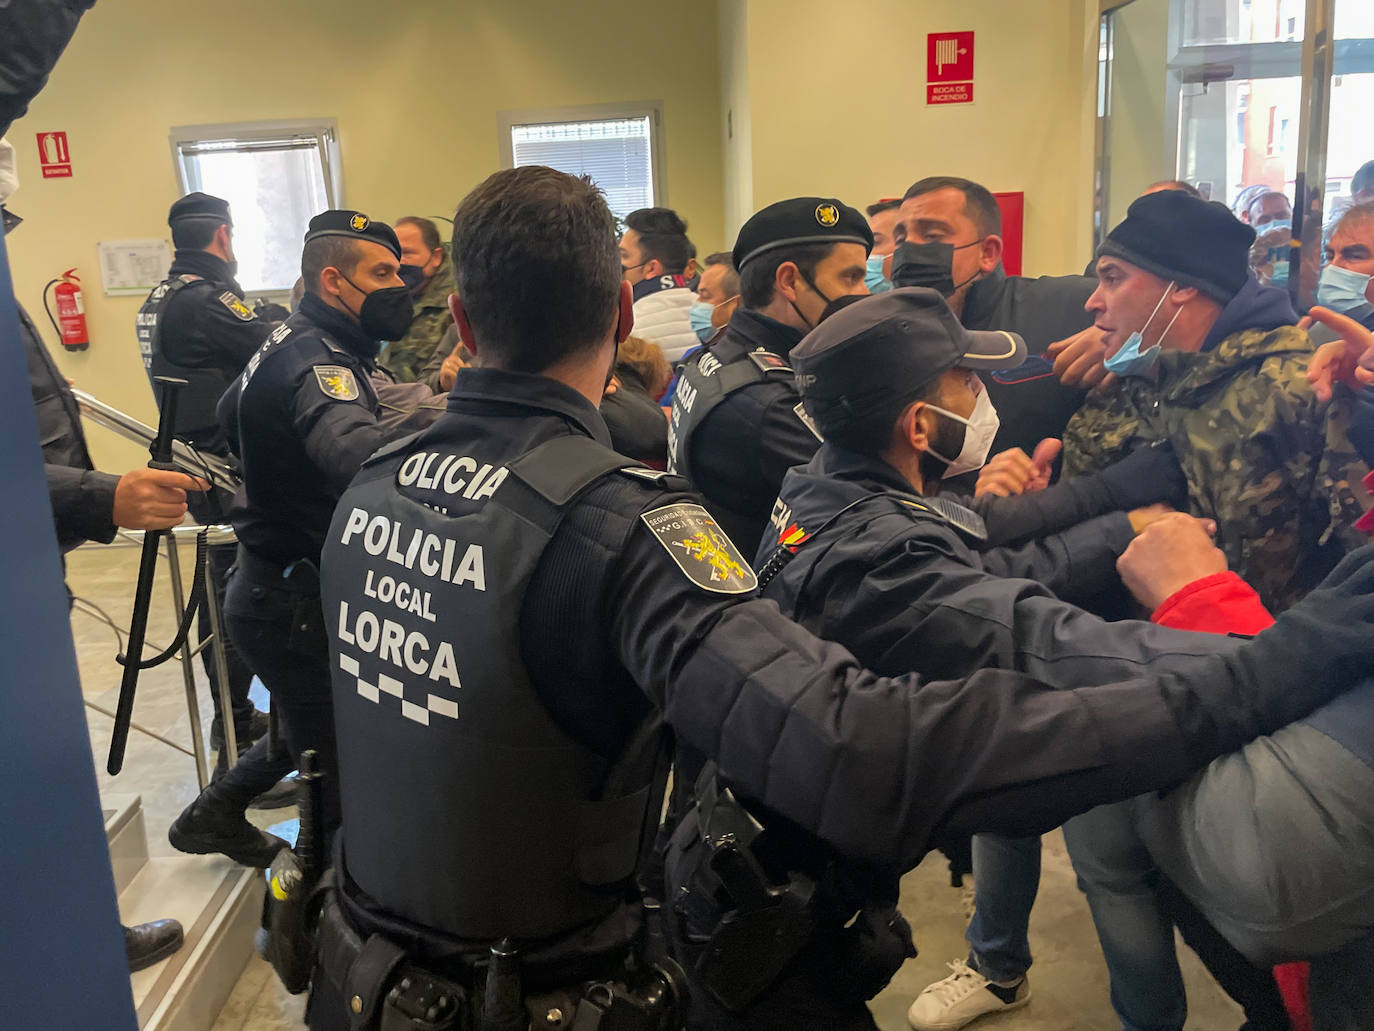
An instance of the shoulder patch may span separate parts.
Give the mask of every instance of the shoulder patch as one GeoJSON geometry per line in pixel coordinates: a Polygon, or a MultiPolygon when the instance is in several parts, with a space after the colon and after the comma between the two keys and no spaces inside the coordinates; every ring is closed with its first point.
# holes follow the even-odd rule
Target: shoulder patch
{"type": "Polygon", "coordinates": [[[792,369],[786,360],[779,356],[770,352],[760,350],[749,352],[747,356],[760,370],[766,373],[775,371],[790,373],[792,369]]]}
{"type": "Polygon", "coordinates": [[[360,392],[359,386],[352,370],[343,366],[320,365],[312,367],[319,388],[329,398],[344,401],[352,401],[358,399],[360,392]]]}
{"type": "Polygon", "coordinates": [[[254,312],[240,299],[230,291],[224,291],[219,294],[218,299],[223,305],[241,321],[250,322],[256,318],[254,312]]]}
{"type": "Polygon", "coordinates": [[[723,594],[746,594],[755,591],[758,582],[753,570],[734,544],[700,504],[680,503],[662,507],[642,514],[641,519],[690,580],[706,590],[723,594]]]}

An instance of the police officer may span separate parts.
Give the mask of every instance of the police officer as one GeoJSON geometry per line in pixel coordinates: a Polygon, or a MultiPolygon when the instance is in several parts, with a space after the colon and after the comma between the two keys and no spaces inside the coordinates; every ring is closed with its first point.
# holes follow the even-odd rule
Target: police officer
{"type": "MultiPolygon", "coordinates": [[[[751,595],[757,580],[742,555],[678,478],[632,466],[612,451],[597,406],[632,318],[630,289],[621,283],[612,215],[594,185],[554,170],[530,165],[494,174],[463,201],[455,215],[456,323],[479,364],[460,373],[445,415],[427,431],[376,453],[340,499],[323,550],[323,609],[330,638],[343,810],[334,892],[322,908],[309,1023],[318,1031],[424,1016],[431,1027],[665,1027],[663,982],[677,980],[659,945],[657,907],[643,902],[635,877],[659,812],[656,716],[660,712],[677,737],[718,761],[723,781],[835,849],[872,863],[911,867],[945,829],[1045,830],[1093,804],[1170,783],[1208,759],[1321,702],[1335,689],[1286,660],[1302,648],[1351,666],[1374,667],[1366,639],[1374,613],[1374,565],[1367,553],[1341,571],[1348,580],[1259,638],[1206,663],[1206,676],[1149,678],[1086,690],[1057,691],[1021,673],[993,670],[938,684],[870,675],[843,649],[815,638],[751,595]]],[[[700,1026],[730,1026],[722,1007],[744,1008],[775,981],[818,919],[839,930],[851,914],[812,913],[805,883],[773,880],[749,849],[758,832],[727,791],[704,780],[694,843],[677,874],[697,872],[667,922],[690,932],[678,953],[694,973],[700,1026]],[[702,927],[725,899],[737,913],[702,927]]],[[[860,997],[829,1013],[799,1013],[788,1027],[873,1026],[860,997]]]]}
{"type": "Polygon", "coordinates": [[[809,460],[821,442],[800,404],[789,363],[790,350],[825,316],[829,304],[841,295],[865,295],[866,260],[874,239],[863,214],[831,198],[803,197],[774,203],[752,216],[740,230],[732,255],[740,280],[741,306],[731,317],[724,334],[686,363],[673,396],[669,432],[670,469],[692,481],[727,534],[750,552],[758,545],[786,469],[809,460]]]}
{"type": "MultiPolygon", "coordinates": [[[[230,210],[226,201],[197,191],[175,201],[167,216],[176,249],[167,279],[154,288],[137,314],[136,329],[143,362],[149,378],[168,375],[188,382],[179,394],[174,433],[200,450],[225,459],[230,453],[215,410],[219,399],[275,325],[257,315],[245,304],[243,291],[236,281],[230,210]]],[[[230,641],[225,643],[230,695],[240,753],[267,731],[267,716],[255,710],[248,696],[252,673],[230,641]]],[[[211,745],[221,749],[216,773],[227,767],[217,669],[208,650],[204,659],[216,715],[211,730],[211,745]]],[[[235,552],[231,545],[210,549],[207,573],[222,612],[226,577],[235,552]]],[[[205,524],[225,521],[228,491],[213,491],[191,500],[192,517],[205,524]]],[[[207,614],[202,606],[200,630],[203,639],[210,631],[207,614]]],[[[154,388],[159,404],[163,396],[154,388]]]]}
{"type": "Polygon", "coordinates": [[[379,426],[376,394],[370,380],[381,341],[403,337],[413,313],[410,293],[398,276],[400,248],[392,228],[356,211],[328,211],[310,220],[301,259],[306,292],[296,313],[274,331],[221,400],[218,413],[242,462],[244,479],[230,516],[240,544],[225,609],[227,631],[262,679],[284,724],[286,758],[272,759],[266,738],[256,743],[231,771],[213,784],[179,817],[168,836],[184,852],[222,852],[250,865],[267,866],[281,842],[249,825],[242,813],[253,796],[294,767],[302,750],[315,748],[327,777],[325,826],[337,821],[337,792],[326,644],[319,603],[318,568],[321,543],[338,497],[367,456],[396,431],[379,426]]]}

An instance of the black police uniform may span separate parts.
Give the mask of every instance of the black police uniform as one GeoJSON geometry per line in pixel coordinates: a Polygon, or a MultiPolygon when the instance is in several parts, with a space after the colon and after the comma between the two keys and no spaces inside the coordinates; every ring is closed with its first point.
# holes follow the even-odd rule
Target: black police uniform
{"type": "MultiPolygon", "coordinates": [[[[370,379],[379,347],[353,321],[308,293],[297,312],[275,330],[220,402],[219,413],[243,465],[244,482],[235,499],[230,515],[239,543],[235,576],[231,576],[225,612],[228,632],[271,693],[274,709],[281,715],[289,751],[285,759],[271,759],[264,738],[209,790],[243,805],[291,769],[303,749],[315,748],[324,771],[334,771],[334,739],[325,639],[319,604],[318,569],[320,550],[337,499],[367,456],[389,438],[378,422],[377,401],[370,379]]],[[[326,779],[326,825],[337,821],[337,778],[326,779]]]]}
{"type": "MultiPolygon", "coordinates": [[[[652,812],[642,776],[615,776],[652,706],[680,739],[716,759],[727,781],[803,831],[862,861],[908,869],[946,828],[1038,833],[1097,803],[1160,786],[1327,698],[1333,689],[1306,681],[1274,689],[1263,682],[1261,648],[1211,660],[1204,677],[1136,681],[1090,691],[1056,691],[1018,672],[982,671],[961,682],[875,679],[842,648],[818,640],[778,614],[775,604],[746,597],[754,578],[743,559],[677,479],[619,472],[601,418],[587,398],[548,378],[475,367],[461,371],[444,415],[435,426],[372,462],[341,498],[324,550],[323,580],[346,815],[339,839],[338,902],[327,907],[309,1022],[317,1030],[349,1027],[350,1006],[374,1015],[391,986],[424,984],[424,969],[478,990],[490,944],[510,934],[528,960],[527,993],[622,972],[613,944],[637,940],[628,843],[652,812]]],[[[728,972],[770,966],[772,948],[718,939],[728,972]]],[[[789,943],[801,910],[795,892],[751,898],[769,913],[785,907],[789,943]]],[[[676,897],[669,927],[701,916],[698,893],[676,897]]],[[[712,927],[677,950],[690,967],[709,949],[712,927]]],[[[709,987],[697,993],[707,1027],[720,1010],[709,987]]]]}
{"type": "MultiPolygon", "coordinates": [[[[691,480],[730,537],[750,552],[759,544],[784,473],[790,466],[807,462],[821,442],[801,405],[793,381],[788,355],[804,334],[756,311],[741,308],[732,317],[724,332],[683,365],[673,394],[669,428],[669,469],[691,480]]],[[[742,226],[733,250],[734,266],[743,272],[750,261],[781,248],[856,242],[871,251],[873,235],[862,214],[832,198],[804,197],[780,201],[757,212],[742,226]]]]}
{"type": "Polygon", "coordinates": [[[733,314],[723,334],[698,352],[684,365],[673,396],[668,433],[670,470],[690,480],[706,498],[707,506],[731,538],[751,550],[762,536],[784,473],[791,466],[807,462],[821,442],[800,404],[788,355],[802,337],[802,332],[755,311],[740,308],[733,314]]]}
{"type": "MultiPolygon", "coordinates": [[[[206,251],[178,249],[166,280],[152,291],[138,313],[136,326],[141,355],[159,406],[163,396],[153,380],[162,375],[186,380],[179,394],[174,434],[199,449],[224,458],[230,453],[216,410],[218,400],[265,340],[274,324],[258,317],[243,301],[243,293],[226,261],[206,251]]],[[[224,641],[230,695],[240,749],[246,748],[254,710],[248,695],[253,673],[231,641],[224,641]]],[[[174,204],[168,223],[173,225],[185,218],[228,222],[228,206],[221,200],[194,193],[174,204]]],[[[206,573],[221,612],[224,608],[228,572],[236,550],[229,544],[209,549],[206,573]]],[[[191,498],[192,517],[203,524],[222,523],[227,517],[228,492],[216,490],[191,498]]],[[[212,745],[223,746],[217,666],[208,650],[203,656],[217,718],[212,729],[212,745]]],[[[202,640],[211,632],[205,607],[198,614],[202,640]]],[[[221,766],[228,760],[221,752],[221,766]]]]}

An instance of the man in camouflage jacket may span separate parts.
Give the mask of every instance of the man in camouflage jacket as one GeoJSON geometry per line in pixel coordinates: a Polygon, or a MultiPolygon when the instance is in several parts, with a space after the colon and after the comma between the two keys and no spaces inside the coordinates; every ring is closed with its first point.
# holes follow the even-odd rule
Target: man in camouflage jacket
{"type": "Polygon", "coordinates": [[[1313,347],[1282,291],[1260,287],[1245,267],[1254,233],[1223,207],[1175,191],[1140,197],[1098,251],[1099,286],[1086,305],[1107,337],[1109,367],[1121,377],[1115,385],[1090,397],[1064,433],[1065,476],[1081,476],[1108,466],[1139,446],[1169,439],[1188,479],[1190,513],[1217,522],[1217,542],[1233,569],[1254,586],[1272,611],[1284,610],[1309,591],[1359,537],[1350,527],[1361,514],[1353,487],[1366,472],[1346,437],[1347,410],[1319,402],[1306,378],[1313,347]]]}
{"type": "Polygon", "coordinates": [[[454,323],[447,300],[456,290],[452,264],[434,221],[407,215],[397,220],[395,229],[402,246],[401,278],[410,286],[414,300],[414,317],[408,332],[402,339],[389,344],[381,356],[381,363],[402,383],[418,381],[448,328],[454,323]]]}

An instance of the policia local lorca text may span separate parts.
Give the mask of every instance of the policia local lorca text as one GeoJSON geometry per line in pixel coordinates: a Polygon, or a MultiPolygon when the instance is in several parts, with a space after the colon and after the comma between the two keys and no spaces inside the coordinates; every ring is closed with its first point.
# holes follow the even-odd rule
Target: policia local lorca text
{"type": "MultiPolygon", "coordinates": [[[[407,530],[399,520],[369,514],[366,510],[354,507],[350,512],[339,540],[344,547],[360,545],[368,553],[427,579],[486,591],[484,552],[480,544],[466,544],[419,529],[407,530]]],[[[460,681],[451,643],[444,641],[432,647],[427,636],[368,610],[351,613],[347,602],[339,602],[338,631],[340,641],[414,674],[458,688],[460,681]]],[[[407,461],[397,476],[401,485],[415,485],[477,500],[489,498],[505,478],[507,468],[478,464],[465,456],[445,455],[432,475],[426,471],[440,455],[419,452],[407,461]],[[469,482],[462,472],[475,473],[469,482]]],[[[369,569],[364,586],[364,595],[435,624],[431,590],[388,575],[377,577],[369,569]]]]}

